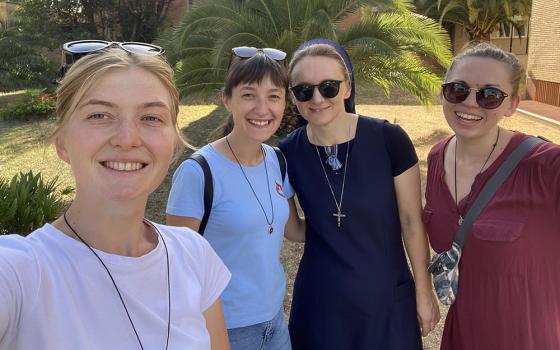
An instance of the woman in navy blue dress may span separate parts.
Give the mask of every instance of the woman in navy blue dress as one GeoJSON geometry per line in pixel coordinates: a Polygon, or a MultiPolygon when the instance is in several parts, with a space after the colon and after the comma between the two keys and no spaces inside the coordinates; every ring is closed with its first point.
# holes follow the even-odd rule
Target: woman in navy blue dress
{"type": "Polygon", "coordinates": [[[439,320],[439,311],[426,268],[429,258],[428,243],[421,219],[421,200],[418,161],[412,142],[400,127],[383,120],[356,115],[354,111],[352,75],[347,67],[351,64],[345,51],[335,43],[321,39],[304,44],[294,55],[289,67],[292,96],[299,112],[309,123],[291,133],[280,145],[288,160],[289,177],[305,215],[307,224],[305,249],[295,282],[289,328],[294,350],[376,350],[394,350],[422,349],[421,335],[429,334],[439,320]],[[414,280],[409,270],[403,246],[403,240],[412,265],[414,280]]]}

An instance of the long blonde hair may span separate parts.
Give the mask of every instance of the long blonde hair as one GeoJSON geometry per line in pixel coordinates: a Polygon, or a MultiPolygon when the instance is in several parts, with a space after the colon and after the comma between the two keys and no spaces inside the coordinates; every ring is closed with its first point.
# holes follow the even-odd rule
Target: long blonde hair
{"type": "Polygon", "coordinates": [[[174,82],[174,74],[172,69],[163,57],[140,54],[131,54],[119,48],[111,48],[101,52],[85,56],[72,65],[60,82],[56,92],[57,97],[56,112],[58,119],[56,127],[48,139],[52,142],[57,137],[72,115],[87,92],[105,75],[116,69],[124,69],[132,67],[137,67],[143,69],[157,77],[167,89],[171,98],[171,109],[172,119],[177,137],[177,142],[174,154],[175,159],[183,150],[185,145],[188,145],[182,136],[177,123],[177,117],[179,110],[179,94],[174,82]]]}

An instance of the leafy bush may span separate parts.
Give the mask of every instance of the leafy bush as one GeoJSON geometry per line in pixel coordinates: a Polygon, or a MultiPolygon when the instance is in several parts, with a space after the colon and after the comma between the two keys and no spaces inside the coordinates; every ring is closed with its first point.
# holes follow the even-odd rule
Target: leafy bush
{"type": "Polygon", "coordinates": [[[0,109],[0,120],[17,120],[35,118],[45,118],[51,116],[55,112],[56,106],[56,97],[45,91],[32,90],[28,90],[23,97],[14,102],[11,103],[0,109]]]}
{"type": "MultiPolygon", "coordinates": [[[[50,41],[48,36],[23,30],[15,28],[0,28],[0,91],[8,91],[34,87],[38,87],[42,88],[51,85],[51,82],[56,75],[56,68],[59,61],[51,61],[49,51],[57,47],[55,46],[50,47],[46,43],[50,41]]],[[[40,22],[35,22],[36,27],[40,22]]],[[[58,44],[65,41],[57,41],[58,44]]],[[[13,24],[19,26],[18,22],[13,24]]]]}
{"type": "Polygon", "coordinates": [[[59,216],[64,206],[62,196],[73,192],[72,188],[68,187],[58,192],[59,181],[57,177],[45,182],[41,173],[34,174],[31,170],[25,174],[21,172],[13,177],[10,182],[0,179],[0,234],[13,233],[17,233],[24,236],[48,222],[53,220],[59,216]]]}

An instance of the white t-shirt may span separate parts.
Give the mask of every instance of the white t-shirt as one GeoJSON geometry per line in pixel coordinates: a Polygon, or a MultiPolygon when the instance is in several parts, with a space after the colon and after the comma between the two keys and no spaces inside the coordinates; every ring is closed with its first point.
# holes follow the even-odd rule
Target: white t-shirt
{"type": "MultiPolygon", "coordinates": [[[[129,320],[108,274],[94,254],[81,242],[69,237],[51,225],[47,224],[26,237],[11,235],[0,237],[0,349],[81,349],[140,349],[139,345],[129,320]]],[[[210,339],[202,313],[216,301],[228,283],[230,273],[208,243],[193,230],[154,224],[161,233],[168,248],[170,271],[171,307],[171,330],[168,349],[210,349],[210,339]]],[[[142,257],[128,257],[109,254],[96,250],[114,278],[145,349],[165,349],[168,319],[167,273],[165,249],[160,238],[157,247],[142,257]]]]}

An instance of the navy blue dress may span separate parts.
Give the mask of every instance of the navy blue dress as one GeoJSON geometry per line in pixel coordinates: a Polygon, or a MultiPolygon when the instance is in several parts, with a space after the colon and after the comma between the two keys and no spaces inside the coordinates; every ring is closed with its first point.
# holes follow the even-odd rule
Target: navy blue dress
{"type": "MultiPolygon", "coordinates": [[[[416,164],[418,160],[412,143],[407,135],[400,127],[383,120],[360,116],[355,137],[349,144],[350,149],[342,208],[342,213],[347,216],[341,220],[341,227],[337,227],[336,207],[315,148],[308,140],[305,127],[296,130],[279,144],[287,159],[289,176],[305,214],[307,227],[305,249],[295,281],[289,327],[293,350],[419,350],[422,346],[416,311],[414,283],[405,258],[393,178],[416,164]]],[[[341,192],[347,143],[338,145],[338,157],[343,167],[335,172],[325,162],[327,156],[322,147],[317,147],[338,201],[341,192]]]]}

